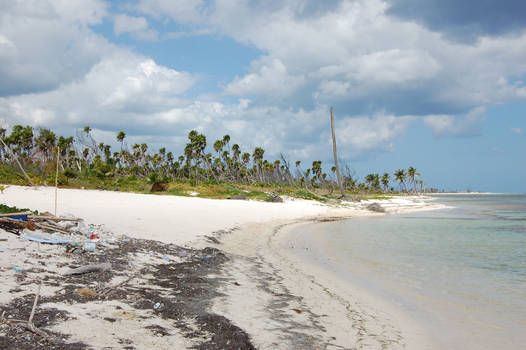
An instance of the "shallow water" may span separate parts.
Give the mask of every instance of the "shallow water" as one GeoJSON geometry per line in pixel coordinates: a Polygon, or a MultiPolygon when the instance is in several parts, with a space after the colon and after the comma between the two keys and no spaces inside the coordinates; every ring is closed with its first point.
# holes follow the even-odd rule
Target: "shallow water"
{"type": "Polygon", "coordinates": [[[526,244],[526,195],[439,195],[436,200],[454,208],[440,210],[370,218],[354,218],[350,220],[312,225],[300,228],[309,240],[311,256],[324,256],[325,267],[400,308],[416,321],[428,329],[434,338],[445,349],[526,349],[526,244]]]}

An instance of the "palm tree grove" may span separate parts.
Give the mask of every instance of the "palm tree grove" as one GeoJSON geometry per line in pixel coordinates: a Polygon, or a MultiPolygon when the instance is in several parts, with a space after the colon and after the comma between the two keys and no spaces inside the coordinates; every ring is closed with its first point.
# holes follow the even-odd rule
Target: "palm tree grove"
{"type": "MultiPolygon", "coordinates": [[[[249,198],[268,199],[277,194],[283,194],[304,198],[321,200],[338,197],[338,184],[335,165],[329,168],[323,166],[322,161],[315,160],[305,168],[299,160],[292,164],[280,153],[280,159],[272,161],[264,158],[265,150],[260,147],[245,151],[239,144],[232,142],[229,134],[209,144],[206,136],[194,130],[188,133],[186,145],[180,155],[175,155],[163,147],[154,152],[144,143],[127,146],[125,131],[117,132],[116,141],[121,145],[115,150],[109,145],[95,141],[89,126],[77,131],[75,136],[63,137],[46,128],[34,128],[30,126],[15,125],[8,136],[6,129],[0,129],[2,143],[0,151],[0,182],[13,184],[56,185],[67,187],[77,187],[140,192],[160,191],[181,195],[188,195],[189,191],[197,196],[224,198],[241,194],[249,198]]],[[[404,193],[416,194],[425,192],[424,184],[415,168],[399,169],[392,174],[385,173],[381,176],[376,172],[365,176],[362,183],[346,165],[342,171],[343,188],[355,199],[385,193],[395,194],[404,193]]]]}

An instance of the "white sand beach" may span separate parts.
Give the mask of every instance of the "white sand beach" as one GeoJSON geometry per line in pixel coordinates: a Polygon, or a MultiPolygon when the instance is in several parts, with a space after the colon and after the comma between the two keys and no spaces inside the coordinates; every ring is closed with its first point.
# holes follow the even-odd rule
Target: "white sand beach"
{"type": "MultiPolygon", "coordinates": [[[[71,215],[84,219],[87,224],[101,225],[101,230],[109,232],[116,237],[123,235],[138,239],[146,239],[198,249],[211,246],[223,251],[230,259],[212,274],[226,282],[218,284],[220,295],[212,299],[209,311],[225,317],[248,334],[256,349],[436,349],[427,337],[426,331],[408,319],[402,311],[331,275],[311,261],[289,254],[284,245],[290,244],[289,228],[317,221],[368,215],[385,215],[364,209],[370,202],[332,206],[310,201],[286,198],[283,204],[236,200],[217,200],[161,195],[150,195],[91,190],[59,189],[57,215],[71,215]],[[210,242],[210,237],[216,238],[218,243],[210,242]]],[[[98,320],[109,317],[101,300],[82,305],[82,311],[70,304],[61,306],[77,318],[73,321],[66,321],[53,328],[71,336],[72,340],[83,342],[97,349],[115,343],[115,331],[106,333],[98,320]],[[97,337],[86,331],[91,325],[97,325],[97,337]]],[[[136,348],[156,347],[162,349],[185,348],[196,344],[196,340],[183,337],[177,328],[171,329],[169,338],[148,337],[144,331],[144,324],[134,319],[122,318],[111,327],[126,333],[135,343],[136,348]]],[[[41,211],[54,212],[54,188],[48,187],[33,188],[10,185],[0,196],[2,204],[41,211]]],[[[426,197],[405,197],[396,199],[376,201],[389,213],[440,208],[426,197]]],[[[9,261],[1,260],[3,274],[6,278],[0,300],[5,303],[15,296],[9,293],[18,284],[11,266],[18,263],[14,254],[9,261]]],[[[36,250],[36,243],[30,242],[20,243],[18,237],[6,232],[1,232],[2,237],[8,237],[8,242],[0,242],[1,248],[19,247],[36,250]]],[[[43,245],[37,249],[57,254],[57,248],[43,245]]],[[[138,258],[140,266],[152,263],[146,257],[138,258]]],[[[32,283],[21,288],[25,293],[36,287],[32,283]]],[[[142,312],[142,320],[157,316],[142,312]]],[[[166,320],[159,320],[165,329],[171,326],[166,320]]],[[[60,309],[61,305],[54,303],[53,307],[60,309]]],[[[53,288],[44,293],[52,295],[53,288]]],[[[19,259],[27,258],[20,253],[19,259]]]]}

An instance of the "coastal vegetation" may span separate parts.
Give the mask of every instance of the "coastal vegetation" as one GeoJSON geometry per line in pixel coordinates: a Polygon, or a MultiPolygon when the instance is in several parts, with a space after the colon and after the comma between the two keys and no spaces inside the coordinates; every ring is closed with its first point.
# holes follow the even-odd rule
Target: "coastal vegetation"
{"type": "Polygon", "coordinates": [[[424,184],[414,167],[396,170],[392,175],[385,173],[381,176],[377,173],[367,174],[362,182],[347,165],[341,171],[341,182],[343,189],[339,186],[336,166],[328,167],[323,165],[321,160],[315,160],[305,168],[300,160],[291,163],[282,153],[277,160],[266,160],[264,148],[259,147],[249,150],[244,149],[227,135],[210,143],[205,135],[193,130],[188,133],[187,143],[181,153],[177,155],[163,147],[154,152],[146,143],[138,143],[128,146],[125,132],[119,131],[115,137],[119,145],[116,150],[107,144],[96,141],[89,126],[77,131],[75,136],[63,137],[46,128],[34,128],[30,126],[15,125],[9,135],[5,129],[0,129],[1,144],[0,153],[0,182],[12,184],[59,185],[65,187],[78,187],[140,192],[160,191],[178,195],[193,195],[212,198],[231,198],[237,196],[265,200],[283,194],[301,198],[323,200],[338,197],[338,191],[346,191],[350,197],[355,199],[365,196],[377,196],[425,192],[424,184]]]}

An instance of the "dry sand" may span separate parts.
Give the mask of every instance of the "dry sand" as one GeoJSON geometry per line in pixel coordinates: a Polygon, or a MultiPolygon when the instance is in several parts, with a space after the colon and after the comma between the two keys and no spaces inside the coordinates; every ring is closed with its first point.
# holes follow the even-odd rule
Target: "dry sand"
{"type": "MultiPolygon", "coordinates": [[[[114,236],[125,235],[138,239],[152,240],[200,249],[211,245],[225,252],[230,259],[217,268],[204,271],[215,281],[213,287],[223,294],[209,296],[209,302],[203,304],[210,312],[226,317],[233,327],[237,326],[248,334],[252,343],[259,349],[434,349],[423,329],[412,323],[402,312],[329,274],[321,267],[287,253],[282,244],[291,227],[319,220],[328,220],[363,215],[382,215],[365,209],[370,202],[332,206],[301,200],[286,199],[284,203],[266,203],[250,201],[218,200],[156,195],[148,195],[103,191],[58,189],[58,215],[69,214],[86,219],[86,223],[101,225],[101,232],[107,232],[114,236]]],[[[158,326],[162,329],[170,329],[170,324],[150,312],[129,310],[142,316],[131,319],[113,316],[131,306],[114,299],[110,308],[99,301],[84,303],[79,307],[49,303],[40,307],[66,310],[73,318],[56,326],[51,330],[71,336],[69,341],[82,342],[96,348],[124,346],[114,334],[121,333],[139,349],[148,347],[181,349],[199,345],[199,340],[185,338],[185,332],[174,328],[161,337],[152,335],[144,330],[146,326],[158,326]],[[118,319],[106,327],[97,319],[118,319]],[[95,326],[94,334],[85,330],[95,326]]],[[[54,212],[54,188],[9,186],[0,196],[2,204],[54,212]]],[[[0,303],[4,303],[36,287],[31,284],[21,287],[17,285],[16,275],[10,268],[17,263],[23,264],[27,257],[14,253],[10,256],[3,253],[0,262],[3,276],[10,277],[0,290],[0,303]],[[20,289],[15,295],[9,290],[20,289]]],[[[426,198],[409,197],[378,202],[390,213],[439,208],[426,198]]],[[[14,235],[2,247],[33,250],[44,249],[52,250],[57,248],[39,248],[33,242],[21,241],[14,235]]],[[[145,266],[152,263],[144,253],[134,252],[135,264],[145,266]]],[[[186,320],[188,327],[198,329],[204,325],[198,321],[186,320]]],[[[55,292],[52,288],[43,291],[43,295],[50,295],[55,292]]],[[[170,291],[156,286],[166,294],[170,291]]]]}

